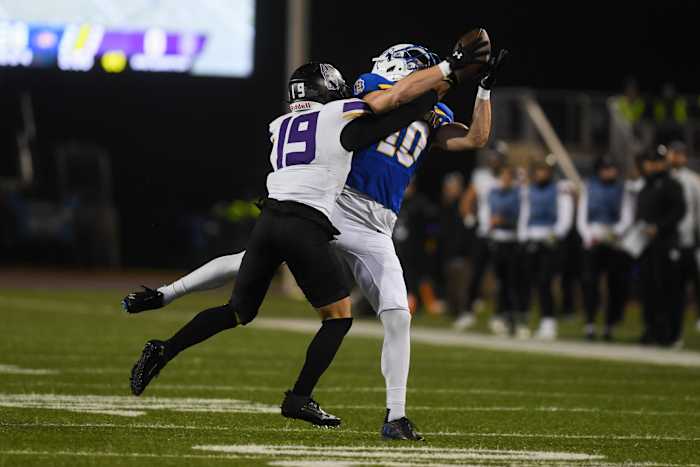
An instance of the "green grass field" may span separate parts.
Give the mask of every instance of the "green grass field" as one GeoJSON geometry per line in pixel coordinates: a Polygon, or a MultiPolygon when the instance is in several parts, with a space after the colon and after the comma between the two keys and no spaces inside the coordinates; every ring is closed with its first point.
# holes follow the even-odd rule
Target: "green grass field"
{"type": "MultiPolygon", "coordinates": [[[[0,465],[150,465],[329,466],[362,465],[695,465],[700,464],[700,368],[650,365],[414,343],[409,388],[409,415],[427,436],[424,444],[386,443],[377,434],[384,414],[384,388],[379,366],[380,339],[349,335],[330,370],[324,376],[315,394],[324,407],[344,419],[342,429],[323,430],[282,418],[277,411],[284,390],[291,386],[302,362],[310,335],[255,324],[225,333],[187,351],[170,364],[139,399],[129,395],[128,374],[146,339],[169,336],[196,311],[221,301],[221,294],[202,294],[185,299],[169,309],[131,317],[120,312],[117,305],[123,290],[100,291],[0,289],[0,465]]],[[[260,316],[313,316],[304,304],[272,297],[265,305],[260,316]]],[[[415,327],[426,326],[424,318],[415,327]]]]}

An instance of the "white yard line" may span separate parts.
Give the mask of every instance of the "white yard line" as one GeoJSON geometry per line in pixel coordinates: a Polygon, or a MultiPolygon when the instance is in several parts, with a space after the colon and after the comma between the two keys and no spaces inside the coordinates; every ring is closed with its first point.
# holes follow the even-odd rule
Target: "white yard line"
{"type": "MultiPolygon", "coordinates": [[[[533,412],[552,413],[556,412],[567,413],[586,413],[609,414],[649,416],[696,417],[700,417],[700,412],[686,411],[633,410],[617,409],[606,409],[586,407],[569,407],[547,406],[538,407],[520,406],[420,406],[412,405],[408,407],[412,411],[483,412],[533,412]]],[[[379,408],[374,405],[342,405],[326,404],[329,409],[356,410],[376,410],[379,408]]]]}
{"type": "MultiPolygon", "coordinates": [[[[583,343],[562,341],[546,342],[534,340],[515,340],[485,335],[460,333],[448,330],[414,326],[412,330],[412,341],[441,346],[473,348],[502,351],[535,353],[586,359],[694,367],[700,367],[700,352],[651,348],[640,346],[597,343],[583,343]]],[[[92,306],[82,302],[64,301],[52,301],[39,298],[15,297],[0,297],[0,305],[9,305],[18,308],[25,308],[55,312],[66,312],[76,314],[108,314],[114,316],[119,315],[118,306],[104,305],[92,306]]],[[[255,328],[316,334],[319,324],[317,320],[303,319],[259,318],[249,326],[255,328]]],[[[358,321],[354,323],[350,332],[350,336],[383,338],[382,326],[376,322],[358,321]]],[[[170,320],[181,320],[181,317],[163,313],[157,315],[159,319],[170,320]]]]}
{"type": "Polygon", "coordinates": [[[156,423],[152,424],[142,423],[123,424],[109,423],[68,423],[46,422],[10,423],[6,423],[0,422],[0,427],[19,428],[116,428],[137,429],[160,430],[190,430],[213,431],[227,431],[231,429],[230,427],[218,426],[194,425],[185,425],[163,424],[156,423]]]}
{"type": "Polygon", "coordinates": [[[150,458],[203,459],[239,459],[243,456],[229,455],[208,455],[186,454],[139,453],[135,452],[116,452],[94,451],[49,451],[45,450],[41,451],[31,450],[1,450],[0,455],[33,456],[56,456],[79,457],[99,457],[150,458]]]}
{"type": "MultiPolygon", "coordinates": [[[[276,414],[280,413],[278,406],[233,399],[187,398],[167,397],[142,397],[138,398],[127,396],[35,394],[0,394],[0,407],[65,410],[74,412],[107,414],[128,417],[137,417],[143,415],[148,411],[163,410],[182,412],[276,414]]],[[[519,412],[604,414],[649,416],[700,417],[700,413],[691,411],[634,410],[581,407],[542,406],[538,407],[518,406],[424,406],[414,405],[409,408],[413,411],[484,412],[519,412]]],[[[344,410],[381,410],[379,405],[337,405],[329,404],[329,408],[344,410]]]]}
{"type": "MultiPolygon", "coordinates": [[[[258,433],[318,433],[319,429],[314,427],[304,428],[296,428],[292,427],[282,428],[229,426],[213,425],[181,425],[153,423],[77,423],[45,422],[7,423],[0,422],[0,427],[20,428],[115,428],[161,430],[191,430],[214,431],[228,431],[258,433]]],[[[459,437],[472,438],[510,438],[543,439],[599,440],[630,441],[636,442],[643,441],[695,442],[700,441],[699,437],[647,435],[576,434],[533,433],[501,432],[423,432],[425,436],[453,438],[459,437]]],[[[336,431],[343,434],[376,435],[377,431],[367,430],[355,430],[343,428],[336,431]]]]}
{"type": "MultiPolygon", "coordinates": [[[[253,459],[260,460],[264,458],[259,455],[213,454],[186,454],[182,453],[174,454],[126,452],[91,451],[59,451],[37,450],[0,450],[0,455],[9,456],[31,456],[50,457],[54,456],[69,457],[104,458],[133,458],[156,459],[160,458],[175,459],[227,460],[241,459],[253,459]]],[[[298,460],[268,460],[268,465],[275,466],[298,467],[340,467],[363,466],[369,465],[367,461],[342,460],[322,461],[303,458],[298,460]]],[[[508,466],[521,466],[545,465],[551,467],[570,467],[574,465],[580,465],[588,467],[622,467],[631,464],[619,464],[593,460],[583,461],[549,461],[545,459],[525,459],[521,461],[509,461],[508,466]]],[[[389,467],[414,466],[445,467],[459,465],[463,467],[493,465],[493,461],[487,458],[482,460],[476,460],[468,464],[458,461],[460,464],[450,463],[434,463],[421,460],[417,463],[406,460],[401,462],[387,461],[379,459],[372,459],[370,465],[389,467]]],[[[667,464],[646,462],[634,464],[639,467],[672,467],[676,464],[667,464]]],[[[696,463],[687,467],[698,467],[696,463]]]]}
{"type": "Polygon", "coordinates": [[[82,413],[95,413],[129,417],[135,417],[143,415],[148,411],[159,410],[165,410],[181,412],[279,414],[279,407],[275,406],[242,400],[228,399],[172,398],[156,397],[143,397],[88,395],[27,394],[0,394],[0,407],[63,410],[82,413]]]}
{"type": "MultiPolygon", "coordinates": [[[[515,340],[483,335],[458,333],[453,331],[414,326],[412,330],[412,341],[440,346],[475,348],[502,351],[535,353],[595,360],[606,360],[649,364],[700,367],[700,352],[660,349],[631,345],[623,345],[596,343],[581,343],[562,341],[546,342],[534,340],[515,340]]],[[[317,333],[319,326],[317,320],[260,318],[252,323],[250,327],[306,333],[317,333]]],[[[355,321],[350,331],[350,336],[383,338],[383,331],[381,325],[375,322],[355,321]]]]}
{"type": "Polygon", "coordinates": [[[403,460],[407,462],[420,461],[450,461],[454,462],[465,461],[565,461],[575,463],[603,460],[604,456],[581,453],[537,451],[483,449],[471,449],[440,447],[441,448],[396,446],[388,447],[366,446],[315,446],[293,445],[267,445],[249,444],[247,445],[195,445],[192,449],[222,453],[244,455],[256,455],[282,457],[322,458],[326,460],[344,461],[351,460],[369,460],[374,464],[391,459],[392,461],[403,460]]]}
{"type": "Polygon", "coordinates": [[[0,364],[0,374],[19,375],[30,375],[34,376],[39,375],[54,375],[61,373],[57,370],[47,369],[38,369],[22,368],[16,365],[0,364]]]}
{"type": "MultiPolygon", "coordinates": [[[[675,397],[662,395],[630,393],[631,394],[570,393],[542,390],[503,390],[484,388],[459,389],[455,388],[410,388],[409,392],[413,394],[426,394],[435,395],[439,394],[472,396],[477,395],[486,395],[531,398],[539,398],[546,397],[568,399],[574,398],[619,399],[628,400],[632,399],[655,400],[661,401],[668,400],[676,402],[681,401],[691,402],[700,401],[700,397],[690,396],[675,397]]],[[[283,393],[286,387],[237,385],[169,384],[165,383],[156,385],[159,390],[170,391],[195,391],[235,393],[240,392],[250,392],[283,393]]],[[[2,386],[87,388],[98,389],[113,389],[122,385],[106,383],[60,382],[58,381],[36,381],[6,382],[2,386]]],[[[381,386],[372,387],[334,386],[320,386],[319,390],[325,393],[385,393],[385,388],[381,386]]],[[[103,373],[124,374],[124,368],[108,368],[103,373]]],[[[202,374],[196,370],[189,372],[178,372],[184,374],[202,374]]],[[[73,373],[72,369],[63,369],[64,373],[73,373]]],[[[481,382],[478,378],[473,382],[481,382]]]]}

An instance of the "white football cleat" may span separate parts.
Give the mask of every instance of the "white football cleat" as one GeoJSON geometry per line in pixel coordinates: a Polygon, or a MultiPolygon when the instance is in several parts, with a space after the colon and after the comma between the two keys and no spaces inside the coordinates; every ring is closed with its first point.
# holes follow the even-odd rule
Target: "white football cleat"
{"type": "Polygon", "coordinates": [[[462,312],[458,317],[453,324],[453,328],[458,331],[462,331],[466,330],[470,328],[474,325],[476,321],[473,313],[469,312],[462,312]]]}
{"type": "Polygon", "coordinates": [[[535,334],[535,338],[543,340],[552,340],[556,339],[557,335],[557,324],[556,319],[550,317],[542,318],[538,329],[535,334]]]}

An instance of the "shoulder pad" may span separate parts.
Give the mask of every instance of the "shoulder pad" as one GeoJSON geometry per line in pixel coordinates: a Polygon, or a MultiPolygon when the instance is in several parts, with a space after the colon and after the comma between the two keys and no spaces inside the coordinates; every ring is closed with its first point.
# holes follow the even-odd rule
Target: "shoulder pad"
{"type": "Polygon", "coordinates": [[[393,82],[379,75],[372,73],[366,73],[359,76],[354,85],[353,90],[353,95],[356,97],[361,97],[371,92],[388,88],[394,85],[393,82]]]}

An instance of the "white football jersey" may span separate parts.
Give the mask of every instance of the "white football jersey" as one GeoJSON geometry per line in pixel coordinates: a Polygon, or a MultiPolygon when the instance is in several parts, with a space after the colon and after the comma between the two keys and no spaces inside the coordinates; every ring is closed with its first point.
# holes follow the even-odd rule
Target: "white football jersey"
{"type": "Polygon", "coordinates": [[[330,102],[324,105],[311,105],[309,110],[291,112],[276,119],[269,126],[273,146],[270,156],[270,161],[274,171],[267,176],[267,186],[269,197],[281,201],[295,201],[315,208],[330,218],[337,198],[342,190],[351,167],[352,152],[346,150],[340,143],[340,136],[344,127],[355,118],[371,112],[370,108],[363,100],[351,98],[330,102]]]}

